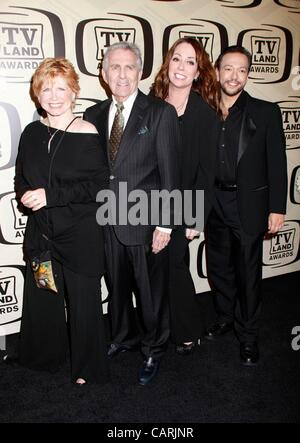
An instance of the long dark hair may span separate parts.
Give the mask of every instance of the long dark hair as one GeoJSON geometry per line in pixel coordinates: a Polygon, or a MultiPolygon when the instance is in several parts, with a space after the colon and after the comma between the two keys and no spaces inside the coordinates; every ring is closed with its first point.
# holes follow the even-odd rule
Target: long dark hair
{"type": "Polygon", "coordinates": [[[199,41],[191,37],[185,37],[177,40],[170,48],[165,56],[164,61],[155,78],[154,82],[151,87],[151,93],[160,98],[165,100],[168,94],[169,86],[170,81],[168,75],[169,64],[178,45],[184,42],[190,44],[195,50],[197,66],[199,73],[198,79],[193,81],[192,90],[198,93],[213,109],[218,110],[218,103],[219,89],[214,68],[213,67],[208,55],[199,41]]]}

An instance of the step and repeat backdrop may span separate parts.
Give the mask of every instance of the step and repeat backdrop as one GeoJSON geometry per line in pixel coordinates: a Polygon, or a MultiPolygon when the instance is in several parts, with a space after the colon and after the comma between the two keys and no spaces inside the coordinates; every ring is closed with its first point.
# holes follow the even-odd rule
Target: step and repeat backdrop
{"type": "MultiPolygon", "coordinates": [[[[178,37],[191,36],[201,41],[213,62],[224,47],[234,44],[241,44],[249,49],[254,56],[247,91],[257,97],[279,103],[282,113],[286,141],[289,181],[287,215],[285,225],[277,235],[264,241],[263,268],[264,278],[300,270],[299,238],[300,214],[300,47],[300,0],[142,0],[84,0],[70,2],[66,0],[12,0],[7,2],[0,0],[0,336],[19,332],[23,296],[24,266],[22,247],[26,218],[18,210],[13,190],[14,168],[20,134],[26,125],[39,117],[29,95],[30,77],[44,57],[65,56],[72,61],[80,75],[81,94],[76,106],[76,112],[81,113],[89,106],[107,97],[98,80],[98,69],[105,49],[111,44],[122,40],[135,42],[140,46],[144,59],[143,75],[140,88],[147,93],[167,49],[178,37]]],[[[209,290],[206,275],[204,238],[202,236],[190,244],[190,266],[197,293],[209,290]]],[[[103,301],[105,312],[107,291],[103,282],[103,301]]]]}

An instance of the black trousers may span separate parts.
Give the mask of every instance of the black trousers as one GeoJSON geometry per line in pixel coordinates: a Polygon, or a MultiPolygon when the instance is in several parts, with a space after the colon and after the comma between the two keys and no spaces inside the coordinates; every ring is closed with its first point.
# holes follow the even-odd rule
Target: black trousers
{"type": "Polygon", "coordinates": [[[177,344],[185,342],[195,341],[201,337],[204,329],[203,318],[199,303],[198,302],[192,277],[190,273],[188,256],[189,252],[189,241],[185,235],[185,228],[181,227],[172,231],[171,238],[169,245],[169,262],[170,266],[169,275],[169,297],[170,313],[171,335],[172,340],[177,344]]]}
{"type": "Polygon", "coordinates": [[[214,292],[214,304],[219,322],[234,322],[236,333],[241,343],[252,343],[258,339],[259,318],[261,310],[262,251],[263,233],[252,235],[245,233],[240,222],[237,205],[236,192],[216,190],[216,197],[214,206],[208,218],[206,229],[206,246],[208,278],[214,292]]]}
{"type": "Polygon", "coordinates": [[[126,246],[119,242],[112,227],[106,227],[105,232],[105,245],[109,286],[109,295],[108,312],[110,320],[112,342],[118,344],[134,347],[141,342],[141,351],[147,359],[150,355],[157,361],[163,356],[170,333],[167,290],[168,280],[168,252],[167,248],[157,254],[152,254],[151,245],[126,246]],[[133,291],[135,295],[139,322],[136,321],[136,313],[134,309],[132,295],[133,291]]]}
{"type": "Polygon", "coordinates": [[[27,267],[24,290],[23,311],[21,325],[19,355],[20,363],[28,367],[39,370],[57,371],[65,361],[68,349],[68,341],[70,345],[71,371],[72,382],[81,377],[93,383],[107,382],[108,376],[108,369],[106,341],[103,321],[101,297],[100,277],[88,277],[74,272],[52,259],[58,290],[57,294],[47,290],[37,288],[29,264],[27,267]],[[66,322],[65,300],[67,309],[67,320],[66,322]]]}

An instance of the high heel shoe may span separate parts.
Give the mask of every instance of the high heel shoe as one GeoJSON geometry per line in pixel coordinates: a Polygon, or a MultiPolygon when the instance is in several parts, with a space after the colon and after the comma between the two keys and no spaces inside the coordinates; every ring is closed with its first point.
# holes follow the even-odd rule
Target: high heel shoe
{"type": "Polygon", "coordinates": [[[194,342],[192,342],[188,344],[184,343],[177,345],[176,346],[176,352],[180,355],[188,355],[192,353],[195,349],[196,343],[194,342]]]}

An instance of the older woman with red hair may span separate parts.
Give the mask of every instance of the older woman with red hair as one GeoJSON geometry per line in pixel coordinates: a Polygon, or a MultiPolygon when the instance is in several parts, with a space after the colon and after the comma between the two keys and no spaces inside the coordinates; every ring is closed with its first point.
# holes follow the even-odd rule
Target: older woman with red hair
{"type": "Polygon", "coordinates": [[[32,97],[43,111],[43,118],[27,125],[21,136],[16,167],[15,187],[18,200],[28,213],[28,221],[25,234],[24,250],[27,263],[20,337],[19,363],[32,369],[56,372],[65,361],[70,340],[71,377],[73,382],[81,386],[87,382],[98,383],[108,380],[108,369],[106,355],[106,343],[102,315],[100,279],[104,271],[104,256],[102,236],[102,229],[96,222],[96,196],[98,191],[107,185],[108,171],[105,152],[100,145],[98,132],[92,124],[84,121],[73,113],[75,101],[80,89],[78,76],[70,62],[63,58],[46,58],[36,70],[32,79],[32,97]],[[57,292],[37,286],[30,266],[42,253],[51,251],[51,259],[57,292]],[[65,310],[67,306],[67,320],[65,310]]]}

